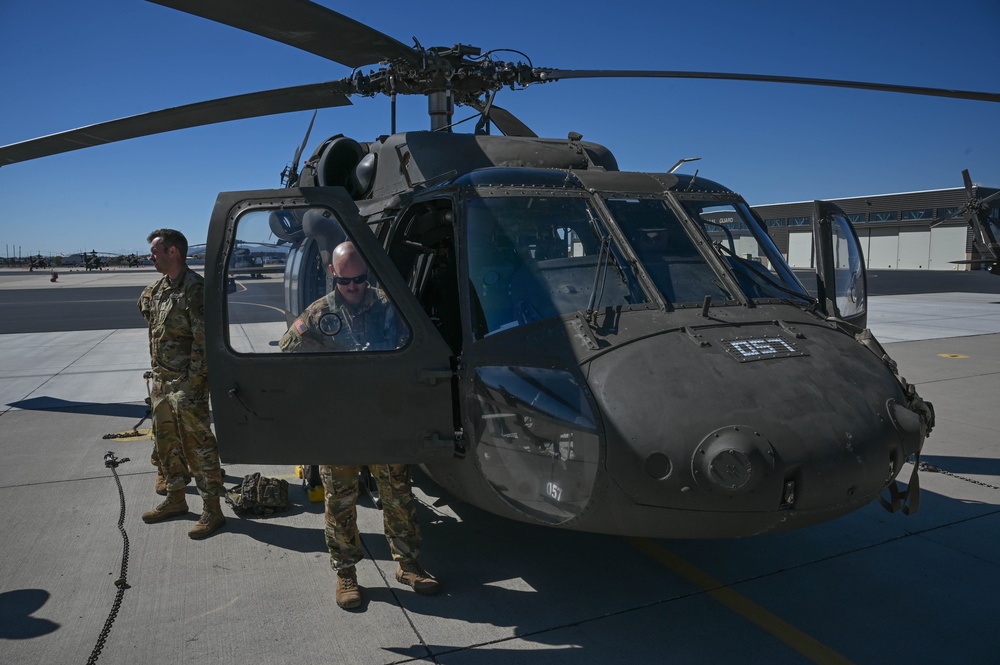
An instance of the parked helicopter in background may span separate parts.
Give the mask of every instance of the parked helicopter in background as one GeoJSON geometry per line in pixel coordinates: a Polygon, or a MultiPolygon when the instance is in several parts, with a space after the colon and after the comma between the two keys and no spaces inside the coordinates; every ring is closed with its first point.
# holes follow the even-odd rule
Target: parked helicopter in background
{"type": "Polygon", "coordinates": [[[121,258],[121,264],[125,267],[134,268],[142,266],[142,259],[135,253],[131,253],[121,258]]]}
{"type": "Polygon", "coordinates": [[[989,203],[1000,196],[1000,191],[983,198],[978,197],[978,186],[973,183],[968,169],[961,171],[967,198],[966,204],[956,212],[932,224],[932,228],[951,220],[962,216],[972,231],[973,245],[981,257],[973,260],[951,262],[958,264],[973,264],[990,270],[991,274],[1000,276],[1000,245],[997,240],[1000,236],[1000,227],[989,203]]]}
{"type": "MultiPolygon", "coordinates": [[[[267,274],[284,274],[289,247],[281,245],[286,241],[279,240],[278,243],[263,241],[245,241],[239,240],[229,259],[228,275],[230,279],[230,289],[237,277],[246,277],[254,279],[262,279],[267,274]]],[[[190,246],[187,257],[196,261],[206,261],[206,244],[190,246]]]]}
{"type": "Polygon", "coordinates": [[[95,270],[101,271],[108,267],[108,257],[117,257],[121,255],[109,252],[99,252],[93,250],[88,254],[84,252],[80,255],[83,257],[85,270],[88,272],[95,270]]]}
{"type": "Polygon", "coordinates": [[[494,101],[499,89],[571,78],[705,78],[843,87],[998,102],[999,94],[781,76],[667,71],[556,70],[497,60],[473,46],[409,47],[363,24],[311,2],[157,0],[160,4],[243,29],[355,68],[345,79],[204,102],[122,119],[0,148],[0,165],[98,144],[238,118],[348,105],[350,95],[388,95],[426,95],[431,130],[398,132],[362,142],[339,134],[324,140],[299,169],[308,134],[276,190],[220,193],[211,221],[206,249],[206,322],[214,419],[223,459],[252,464],[419,462],[440,486],[470,504],[525,522],[587,531],[666,537],[734,537],[803,527],[850,513],[889,491],[895,508],[906,498],[915,510],[915,489],[901,498],[894,481],[933,428],[934,415],[868,330],[865,263],[852,225],[835,205],[815,201],[813,221],[818,296],[812,298],[770,239],[765,225],[738,193],[696,174],[622,172],[611,150],[571,132],[565,139],[542,138],[494,101]],[[332,349],[316,353],[281,353],[277,341],[300,311],[335,288],[328,269],[332,250],[345,239],[355,243],[368,265],[367,284],[383,291],[407,329],[399,346],[355,345],[349,322],[335,315],[320,326],[332,349]],[[288,250],[281,289],[262,282],[229,292],[243,247],[275,238],[288,250]],[[456,104],[479,112],[474,134],[452,133],[456,104]]]}
{"type": "Polygon", "coordinates": [[[40,254],[28,258],[29,272],[32,272],[37,269],[41,270],[48,269],[52,263],[50,259],[44,257],[40,254]]]}

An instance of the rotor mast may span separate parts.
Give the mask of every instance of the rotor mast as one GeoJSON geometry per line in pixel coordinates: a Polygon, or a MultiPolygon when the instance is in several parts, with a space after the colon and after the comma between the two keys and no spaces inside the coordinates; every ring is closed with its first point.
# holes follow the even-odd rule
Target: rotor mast
{"type": "Polygon", "coordinates": [[[430,127],[431,131],[444,131],[451,132],[450,128],[454,111],[454,97],[451,88],[445,90],[431,91],[427,93],[428,105],[428,111],[430,118],[430,127]]]}

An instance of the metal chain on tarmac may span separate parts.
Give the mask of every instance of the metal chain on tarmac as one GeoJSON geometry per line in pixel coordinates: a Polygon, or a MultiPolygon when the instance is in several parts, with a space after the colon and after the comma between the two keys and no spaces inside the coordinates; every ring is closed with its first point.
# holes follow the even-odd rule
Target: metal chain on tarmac
{"type": "Polygon", "coordinates": [[[143,374],[146,383],[147,391],[147,397],[145,401],[147,408],[145,413],[141,419],[133,426],[132,430],[122,432],[105,434],[102,439],[123,439],[141,437],[144,433],[139,431],[139,427],[146,419],[151,418],[151,411],[152,407],[151,400],[150,380],[152,377],[152,372],[148,371],[143,374]]]}
{"type": "Polygon", "coordinates": [[[923,461],[922,460],[919,464],[920,471],[939,473],[948,476],[974,484],[996,490],[1000,490],[1000,487],[996,486],[977,480],[959,475],[940,468],[923,461]]]}
{"type": "Polygon", "coordinates": [[[116,482],[120,499],[120,513],[118,523],[118,528],[122,535],[123,541],[123,550],[120,576],[114,583],[117,588],[116,595],[111,610],[91,655],[87,662],[90,665],[96,663],[106,641],[120,608],[125,590],[129,587],[126,580],[129,554],[129,540],[124,527],[125,509],[125,500],[122,486],[116,468],[119,464],[130,461],[128,458],[117,459],[113,452],[109,451],[104,456],[105,466],[111,469],[116,482]]]}

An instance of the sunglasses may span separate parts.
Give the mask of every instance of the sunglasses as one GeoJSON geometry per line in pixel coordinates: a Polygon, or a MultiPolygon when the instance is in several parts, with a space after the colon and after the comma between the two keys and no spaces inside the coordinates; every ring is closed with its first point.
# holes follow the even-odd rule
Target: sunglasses
{"type": "Polygon", "coordinates": [[[355,284],[361,284],[366,282],[368,278],[368,274],[367,272],[360,275],[353,277],[333,277],[337,284],[342,285],[347,285],[353,282],[355,284]]]}

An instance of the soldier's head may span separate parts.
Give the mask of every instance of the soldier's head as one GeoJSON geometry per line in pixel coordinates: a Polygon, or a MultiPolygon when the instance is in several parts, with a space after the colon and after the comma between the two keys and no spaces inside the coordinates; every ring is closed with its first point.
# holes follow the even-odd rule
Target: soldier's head
{"type": "Polygon", "coordinates": [[[343,299],[349,304],[355,306],[361,303],[367,291],[368,285],[368,269],[364,260],[352,242],[347,241],[338,245],[333,251],[330,269],[338,291],[343,299]]]}
{"type": "Polygon", "coordinates": [[[185,266],[188,243],[184,235],[179,231],[171,229],[157,229],[149,234],[146,241],[150,243],[150,259],[158,272],[173,277],[177,277],[185,266]]]}

